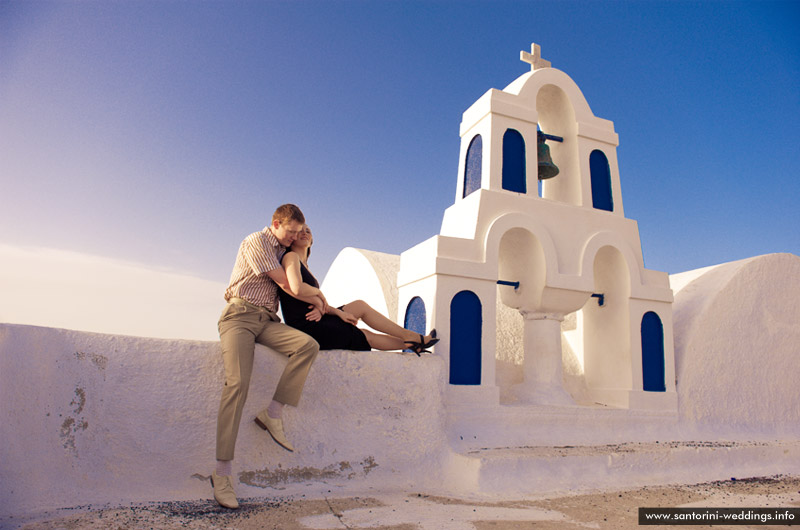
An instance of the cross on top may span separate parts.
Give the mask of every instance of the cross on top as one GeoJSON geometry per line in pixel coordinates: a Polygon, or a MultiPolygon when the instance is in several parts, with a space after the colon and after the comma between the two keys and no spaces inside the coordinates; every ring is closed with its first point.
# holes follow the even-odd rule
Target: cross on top
{"type": "Polygon", "coordinates": [[[520,53],[520,60],[527,63],[531,64],[531,71],[541,68],[546,68],[551,66],[551,62],[541,58],[541,46],[533,43],[531,45],[531,54],[523,50],[520,53]]]}

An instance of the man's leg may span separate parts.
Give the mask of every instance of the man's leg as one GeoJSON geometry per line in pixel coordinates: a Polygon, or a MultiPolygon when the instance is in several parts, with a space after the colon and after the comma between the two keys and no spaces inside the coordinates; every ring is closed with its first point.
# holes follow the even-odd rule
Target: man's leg
{"type": "Polygon", "coordinates": [[[225,370],[225,384],[223,388],[218,415],[217,430],[217,445],[216,456],[218,460],[233,460],[235,445],[242,413],[248,393],[253,364],[255,341],[255,333],[247,322],[235,321],[220,322],[220,340],[225,370]]]}
{"type": "Polygon", "coordinates": [[[281,412],[284,404],[295,406],[299,403],[300,396],[311,365],[319,350],[319,346],[309,335],[275,321],[267,324],[262,332],[255,340],[289,357],[289,361],[286,366],[277,385],[272,401],[269,406],[258,413],[255,422],[263,429],[267,430],[275,441],[289,451],[293,451],[294,447],[286,438],[283,428],[281,412]]]}
{"type": "Polygon", "coordinates": [[[309,370],[319,351],[319,345],[312,337],[296,329],[278,322],[271,322],[266,324],[263,330],[256,339],[258,343],[263,344],[280,353],[287,356],[289,360],[279,380],[273,399],[279,403],[297,407],[309,370]]]}
{"type": "Polygon", "coordinates": [[[256,313],[229,304],[223,312],[219,322],[220,339],[225,375],[225,380],[218,413],[217,431],[216,468],[211,477],[215,499],[225,508],[239,508],[233,487],[232,472],[232,463],[237,435],[244,405],[248,393],[253,364],[255,341],[255,336],[260,332],[263,318],[256,313]]]}

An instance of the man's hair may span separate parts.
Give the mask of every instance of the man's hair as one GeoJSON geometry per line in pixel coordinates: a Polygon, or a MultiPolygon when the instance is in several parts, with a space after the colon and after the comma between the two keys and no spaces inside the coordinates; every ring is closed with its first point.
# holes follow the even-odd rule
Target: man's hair
{"type": "Polygon", "coordinates": [[[305,224],[305,217],[299,207],[293,204],[285,204],[278,207],[274,213],[272,218],[273,222],[276,220],[281,224],[285,224],[292,221],[296,221],[301,224],[305,224]]]}

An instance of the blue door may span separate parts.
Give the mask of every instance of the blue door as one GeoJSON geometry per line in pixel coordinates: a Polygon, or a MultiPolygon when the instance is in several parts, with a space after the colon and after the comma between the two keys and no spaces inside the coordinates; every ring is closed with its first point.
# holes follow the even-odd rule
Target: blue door
{"type": "Polygon", "coordinates": [[[641,325],[643,380],[643,391],[662,392],[666,390],[665,379],[664,340],[663,326],[660,317],[654,312],[648,312],[643,317],[641,325]]]}
{"type": "Polygon", "coordinates": [[[481,364],[482,308],[480,300],[476,294],[470,291],[461,291],[452,298],[450,309],[450,370],[449,383],[456,385],[481,385],[481,364]]]}

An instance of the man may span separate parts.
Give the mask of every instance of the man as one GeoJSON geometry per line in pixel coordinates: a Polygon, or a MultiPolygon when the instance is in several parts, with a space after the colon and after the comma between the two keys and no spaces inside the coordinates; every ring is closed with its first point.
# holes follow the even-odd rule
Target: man
{"type": "Polygon", "coordinates": [[[294,296],[310,297],[314,299],[314,305],[324,313],[328,305],[320,290],[307,284],[302,284],[293,292],[280,261],[286,250],[297,238],[305,222],[304,216],[298,207],[292,204],[284,204],[275,211],[270,225],[244,239],[239,249],[225,297],[227,304],[218,322],[225,373],[225,384],[222,394],[217,422],[216,468],[211,477],[215,499],[226,508],[239,508],[232,482],[232,465],[234,450],[243,408],[247,396],[253,364],[256,341],[290,358],[280,378],[271,403],[255,417],[255,423],[270,434],[274,441],[289,451],[295,450],[284,434],[282,419],[283,405],[297,406],[309,369],[319,350],[317,342],[306,334],[281,323],[276,313],[278,308],[278,288],[284,289],[294,296]]]}

